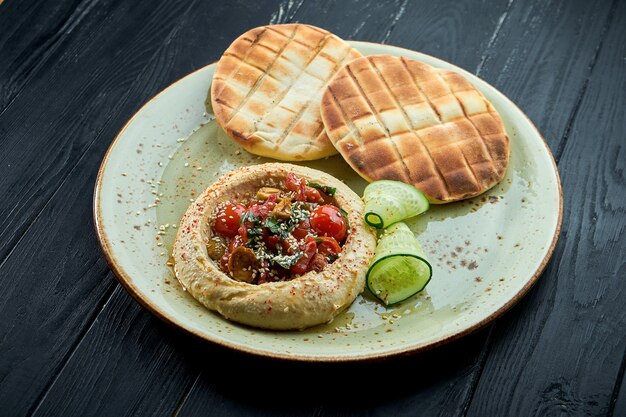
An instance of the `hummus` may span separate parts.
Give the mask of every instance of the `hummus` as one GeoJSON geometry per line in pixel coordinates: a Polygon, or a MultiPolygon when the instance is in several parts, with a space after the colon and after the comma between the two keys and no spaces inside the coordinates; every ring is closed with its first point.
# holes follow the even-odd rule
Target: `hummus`
{"type": "Polygon", "coordinates": [[[351,304],[364,287],[365,277],[375,246],[375,232],[363,221],[363,202],[349,187],[330,175],[313,169],[282,163],[270,163],[241,168],[227,174],[212,185],[190,206],[180,222],[173,253],[176,275],[181,284],[193,297],[210,310],[216,311],[228,319],[252,326],[270,329],[300,329],[328,322],[351,304]],[[267,282],[257,285],[233,279],[222,270],[217,262],[210,258],[207,252],[207,244],[213,236],[212,225],[217,207],[225,202],[238,202],[247,200],[261,187],[274,187],[283,182],[290,173],[315,183],[336,188],[332,204],[345,211],[350,228],[339,257],[319,272],[313,270],[287,281],[267,282]]]}

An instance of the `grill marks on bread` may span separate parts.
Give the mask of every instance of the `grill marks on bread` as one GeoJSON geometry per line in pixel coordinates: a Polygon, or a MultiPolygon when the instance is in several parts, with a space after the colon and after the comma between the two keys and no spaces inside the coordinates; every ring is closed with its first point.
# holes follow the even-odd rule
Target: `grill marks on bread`
{"type": "Polygon", "coordinates": [[[217,66],[211,91],[213,108],[218,122],[234,140],[252,153],[284,160],[308,160],[321,158],[336,153],[323,128],[319,108],[324,87],[344,63],[361,56],[358,52],[330,32],[312,26],[299,24],[265,26],[253,29],[240,36],[226,51],[217,66]]]}
{"type": "Polygon", "coordinates": [[[481,194],[502,179],[508,164],[509,142],[502,122],[497,112],[475,87],[461,75],[449,70],[435,68],[413,60],[384,55],[359,58],[346,65],[333,79],[326,89],[322,101],[322,118],[329,137],[339,151],[358,173],[368,180],[393,179],[413,184],[422,190],[433,203],[449,202],[481,194]]]}

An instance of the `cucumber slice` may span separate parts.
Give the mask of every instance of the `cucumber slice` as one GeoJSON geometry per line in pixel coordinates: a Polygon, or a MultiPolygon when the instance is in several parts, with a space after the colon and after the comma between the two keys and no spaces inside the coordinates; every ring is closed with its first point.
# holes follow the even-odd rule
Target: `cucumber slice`
{"type": "Polygon", "coordinates": [[[365,189],[363,197],[365,204],[365,221],[371,226],[380,229],[384,228],[392,224],[425,212],[429,207],[429,203],[426,197],[422,192],[412,185],[397,181],[385,180],[371,182],[365,189]]]}
{"type": "Polygon", "coordinates": [[[385,230],[378,241],[374,258],[368,270],[366,278],[367,286],[371,293],[387,305],[392,305],[404,300],[418,293],[424,289],[432,277],[432,267],[426,259],[423,250],[413,233],[405,223],[397,222],[385,230]]]}

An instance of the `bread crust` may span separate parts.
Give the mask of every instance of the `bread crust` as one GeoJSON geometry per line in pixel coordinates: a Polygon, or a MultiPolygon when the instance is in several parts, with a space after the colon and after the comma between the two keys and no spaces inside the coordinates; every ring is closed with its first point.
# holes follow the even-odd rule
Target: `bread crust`
{"type": "Polygon", "coordinates": [[[252,29],[238,37],[224,53],[217,65],[211,89],[211,104],[218,123],[229,136],[248,151],[254,154],[286,161],[311,160],[322,158],[336,153],[324,130],[319,111],[319,107],[323,90],[334,74],[346,63],[362,55],[344,41],[327,31],[310,25],[298,24],[264,26],[252,29]]]}
{"type": "Polygon", "coordinates": [[[476,196],[491,188],[501,180],[505,174],[509,158],[509,139],[499,114],[487,99],[463,76],[451,70],[434,68],[427,64],[403,57],[381,55],[362,57],[350,62],[336,74],[328,85],[322,99],[321,114],[327,135],[347,162],[366,180],[392,179],[412,184],[424,192],[431,203],[446,203],[476,196]]]}

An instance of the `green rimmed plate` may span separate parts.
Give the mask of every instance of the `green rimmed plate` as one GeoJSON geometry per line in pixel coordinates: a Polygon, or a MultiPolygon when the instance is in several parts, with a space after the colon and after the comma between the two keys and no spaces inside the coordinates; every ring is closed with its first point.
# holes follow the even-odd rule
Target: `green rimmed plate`
{"type": "MultiPolygon", "coordinates": [[[[391,308],[385,308],[366,292],[332,323],[303,331],[277,332],[259,330],[232,323],[205,309],[179,287],[168,264],[170,251],[178,220],[190,202],[207,186],[224,173],[240,166],[270,161],[249,154],[233,143],[212,121],[204,106],[215,65],[209,65],[176,82],[148,102],[133,116],[114,141],[102,162],[95,189],[94,210],[97,232],[106,258],[121,283],[141,304],[166,321],[204,339],[245,352],[272,357],[312,361],[346,361],[378,358],[423,350],[463,336],[485,325],[506,311],[526,293],[539,277],[555,247],[561,225],[562,197],[557,169],[548,147],[534,126],[519,108],[489,84],[451,64],[420,53],[390,46],[360,42],[350,42],[365,55],[384,54],[403,56],[463,73],[499,110],[511,140],[511,157],[507,175],[501,183],[478,198],[442,206],[432,206],[426,214],[407,222],[417,235],[433,267],[433,278],[424,292],[391,308]]],[[[338,155],[330,158],[304,164],[325,171],[343,180],[360,194],[366,184],[338,155]]]]}

